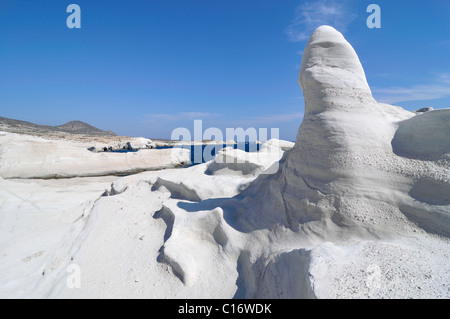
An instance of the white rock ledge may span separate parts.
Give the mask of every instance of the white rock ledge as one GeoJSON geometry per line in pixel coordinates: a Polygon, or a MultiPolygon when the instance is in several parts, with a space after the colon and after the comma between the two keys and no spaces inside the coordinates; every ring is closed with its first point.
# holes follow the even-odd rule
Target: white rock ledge
{"type": "Polygon", "coordinates": [[[179,167],[190,164],[190,151],[185,149],[174,152],[169,149],[145,149],[129,153],[95,153],[86,149],[85,144],[58,140],[49,140],[38,137],[8,133],[0,135],[0,151],[1,157],[0,176],[7,179],[16,178],[28,179],[33,178],[64,178],[115,175],[125,175],[145,171],[179,167]]]}

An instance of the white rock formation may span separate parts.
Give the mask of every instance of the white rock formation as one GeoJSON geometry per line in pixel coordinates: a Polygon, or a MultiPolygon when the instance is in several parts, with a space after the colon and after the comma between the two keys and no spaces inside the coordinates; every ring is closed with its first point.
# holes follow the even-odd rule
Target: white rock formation
{"type": "Polygon", "coordinates": [[[88,151],[84,144],[59,140],[50,140],[38,137],[9,133],[0,134],[0,151],[1,157],[0,176],[4,178],[60,178],[110,175],[135,173],[141,171],[178,167],[190,163],[190,153],[187,149],[176,152],[169,150],[148,149],[132,153],[96,153],[88,151]]]}
{"type": "MultiPolygon", "coordinates": [[[[377,103],[373,98],[357,55],[341,34],[332,28],[324,26],[313,33],[304,52],[299,81],[305,96],[305,117],[299,130],[295,147],[283,156],[276,174],[260,176],[234,199],[211,202],[207,205],[168,201],[162,210],[173,232],[184,231],[176,219],[186,220],[195,210],[199,212],[196,223],[190,218],[190,232],[205,232],[206,219],[211,215],[204,215],[205,205],[218,220],[212,234],[222,234],[214,239],[221,249],[215,259],[235,258],[238,272],[236,297],[438,297],[448,297],[449,270],[445,265],[448,254],[450,230],[450,172],[446,117],[449,109],[415,118],[414,114],[397,107],[377,103]],[[417,142],[406,137],[396,141],[396,135],[403,127],[412,128],[407,122],[416,120],[435,127],[435,131],[422,137],[423,141],[434,141],[431,145],[417,146],[416,160],[397,155],[395,151],[400,145],[410,149],[417,142]],[[358,269],[360,278],[353,281],[347,279],[353,275],[353,269],[358,269]],[[437,148],[432,159],[422,156],[431,149],[437,148]],[[329,269],[334,269],[343,276],[337,278],[329,269]],[[427,268],[428,276],[424,279],[421,269],[427,268]],[[401,256],[401,262],[394,256],[401,256]]],[[[169,237],[164,244],[164,260],[172,265],[181,278],[194,285],[197,271],[203,274],[206,270],[198,263],[201,257],[193,248],[187,253],[176,237],[169,237]]],[[[406,129],[405,135],[414,134],[406,129]]]]}
{"type": "Polygon", "coordinates": [[[293,142],[276,139],[271,139],[261,144],[263,145],[261,145],[260,149],[262,150],[269,149],[273,147],[277,147],[281,148],[282,151],[286,151],[292,149],[295,145],[295,143],[293,142]]]}
{"type": "MultiPolygon", "coordinates": [[[[0,296],[94,298],[437,298],[449,298],[450,270],[448,266],[450,241],[450,162],[448,144],[448,109],[417,114],[393,106],[377,103],[373,98],[357,55],[341,34],[331,27],[322,26],[313,33],[304,51],[299,81],[305,95],[305,117],[299,129],[295,146],[289,150],[289,145],[268,151],[270,143],[260,151],[270,158],[267,163],[252,155],[225,148],[214,161],[184,169],[148,172],[119,179],[94,202],[87,194],[82,209],[71,211],[71,226],[51,233],[62,242],[58,247],[51,241],[44,249],[46,227],[34,230],[32,250],[15,246],[12,259],[6,254],[0,275],[0,296]],[[67,270],[72,265],[81,272],[81,288],[71,290],[67,270]],[[249,167],[234,164],[239,159],[245,159],[249,167]],[[230,159],[234,163],[220,163],[220,156],[230,159]],[[277,167],[270,175],[266,170],[277,167]]],[[[1,248],[18,241],[26,232],[22,222],[29,210],[44,222],[58,215],[47,215],[63,206],[61,196],[45,203],[19,192],[16,182],[1,180],[0,205],[5,222],[0,240],[1,248]],[[20,221],[11,217],[14,211],[20,221]]]]}
{"type": "Polygon", "coordinates": [[[138,137],[132,137],[134,138],[121,139],[117,141],[111,142],[108,144],[96,143],[87,147],[88,150],[92,152],[117,151],[122,150],[133,150],[150,149],[154,149],[158,145],[151,140],[146,138],[138,137]]]}
{"type": "Polygon", "coordinates": [[[437,160],[444,158],[450,154],[450,113],[448,109],[429,111],[414,117],[406,121],[401,122],[392,141],[393,152],[400,156],[425,160],[437,160]]]}
{"type": "Polygon", "coordinates": [[[146,138],[139,137],[137,138],[132,139],[131,144],[132,149],[151,149],[156,148],[156,144],[151,140],[146,138]]]}
{"type": "Polygon", "coordinates": [[[258,152],[253,151],[247,152],[241,149],[235,149],[232,147],[227,147],[220,150],[212,161],[208,163],[207,173],[212,175],[223,174],[235,174],[243,176],[253,176],[255,177],[264,172],[266,174],[274,174],[278,169],[278,162],[281,158],[285,150],[289,150],[293,148],[294,143],[275,139],[272,139],[262,144],[258,152]]]}
{"type": "Polygon", "coordinates": [[[86,225],[83,221],[89,214],[98,198],[116,177],[59,179],[55,180],[5,180],[0,177],[0,245],[1,257],[0,268],[0,298],[20,298],[33,297],[42,298],[46,296],[55,284],[54,274],[61,271],[65,272],[68,264],[70,264],[71,248],[77,245],[77,237],[86,225]]]}
{"type": "MultiPolygon", "coordinates": [[[[362,215],[377,211],[380,201],[398,208],[400,203],[416,206],[413,199],[408,199],[408,190],[414,182],[410,177],[426,172],[427,178],[438,181],[447,179],[446,166],[423,161],[413,162],[395,155],[392,150],[392,145],[399,123],[406,123],[414,114],[399,108],[384,104],[378,104],[373,98],[357,55],[342,35],[330,27],[321,27],[313,33],[304,52],[300,73],[299,82],[305,97],[305,116],[298,133],[295,146],[283,160],[278,173],[255,183],[243,196],[251,199],[251,192],[260,194],[261,199],[256,206],[250,199],[251,204],[243,210],[241,223],[247,222],[254,225],[248,227],[269,228],[275,224],[281,224],[294,230],[309,221],[310,228],[317,225],[322,231],[322,223],[326,220],[337,220],[341,223],[355,223],[355,219],[363,219],[362,215]],[[330,209],[320,208],[323,204],[330,209]],[[364,210],[360,207],[364,201],[364,210]],[[265,207],[272,207],[268,211],[265,207]]],[[[384,231],[397,226],[383,221],[384,216],[374,213],[374,222],[354,229],[366,232],[373,232],[372,226],[384,231]]],[[[435,142],[445,144],[441,137],[434,134],[442,142],[435,142]]],[[[355,235],[346,231],[349,237],[355,235]]],[[[449,110],[443,110],[444,115],[449,110]]],[[[337,237],[342,238],[340,233],[337,237]]]]}

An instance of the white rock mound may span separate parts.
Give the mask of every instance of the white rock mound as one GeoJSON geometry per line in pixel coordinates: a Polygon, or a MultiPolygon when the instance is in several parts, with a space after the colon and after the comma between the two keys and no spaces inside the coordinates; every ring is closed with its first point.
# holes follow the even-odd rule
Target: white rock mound
{"type": "MultiPolygon", "coordinates": [[[[155,170],[182,166],[190,163],[190,150],[181,150],[177,153],[167,149],[145,149],[132,153],[95,153],[86,149],[85,144],[59,140],[51,140],[33,136],[10,133],[6,133],[0,136],[0,176],[4,178],[64,178],[129,174],[149,170],[155,170]]],[[[145,143],[148,141],[140,141],[145,143]]]]}
{"type": "Polygon", "coordinates": [[[431,111],[418,115],[406,121],[401,122],[392,141],[393,150],[397,155],[405,157],[426,160],[438,160],[447,157],[450,153],[450,110],[444,109],[431,111]]]}
{"type": "Polygon", "coordinates": [[[94,145],[87,148],[90,152],[105,152],[109,151],[130,150],[155,149],[157,145],[156,143],[149,139],[141,137],[135,137],[124,140],[118,141],[104,145],[106,144],[97,143],[94,145]]]}
{"type": "Polygon", "coordinates": [[[232,147],[227,147],[220,150],[212,161],[208,162],[208,168],[206,173],[214,175],[221,174],[234,174],[242,176],[251,176],[255,177],[262,173],[267,174],[275,173],[278,168],[278,162],[283,155],[284,151],[292,149],[295,143],[276,139],[272,139],[262,144],[258,152],[254,151],[247,152],[240,149],[235,149],[232,147]]]}

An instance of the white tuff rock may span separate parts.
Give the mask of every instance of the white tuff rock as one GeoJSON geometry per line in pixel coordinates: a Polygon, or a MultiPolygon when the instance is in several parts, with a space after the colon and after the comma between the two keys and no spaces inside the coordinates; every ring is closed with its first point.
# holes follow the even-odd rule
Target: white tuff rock
{"type": "MultiPolygon", "coordinates": [[[[23,240],[27,248],[6,251],[0,274],[0,296],[96,298],[100,297],[133,298],[449,298],[450,166],[448,135],[448,109],[417,114],[390,105],[377,103],[373,98],[360,62],[354,50],[339,32],[329,26],[322,26],[313,33],[304,51],[299,80],[305,99],[305,115],[293,147],[287,143],[275,148],[269,147],[273,141],[262,147],[260,157],[225,148],[213,161],[185,169],[143,173],[118,180],[94,202],[91,191],[81,212],[66,202],[60,194],[45,202],[20,193],[20,185],[0,178],[0,207],[5,210],[1,243],[3,248],[23,240]],[[33,221],[61,219],[64,228],[53,227],[52,241],[46,240],[46,229],[36,230],[30,239],[19,223],[27,221],[27,214],[33,216],[33,221]],[[71,264],[77,264],[82,272],[81,289],[68,289],[66,268],[71,264]],[[67,207],[74,224],[68,228],[67,215],[58,216],[59,207],[67,207]],[[220,156],[230,159],[232,163],[220,162],[220,156]]],[[[31,193],[34,185],[22,190],[31,193]]],[[[45,186],[39,192],[49,193],[45,186]]]]}

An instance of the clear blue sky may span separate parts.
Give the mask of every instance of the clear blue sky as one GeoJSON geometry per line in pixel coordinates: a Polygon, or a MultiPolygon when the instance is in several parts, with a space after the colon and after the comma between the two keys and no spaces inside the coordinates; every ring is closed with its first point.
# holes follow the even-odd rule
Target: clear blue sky
{"type": "Polygon", "coordinates": [[[55,0],[0,0],[0,116],[30,121],[40,124],[59,125],[72,120],[81,120],[103,129],[123,135],[169,138],[175,127],[193,129],[193,119],[204,119],[203,127],[217,127],[225,131],[225,127],[279,127],[282,139],[294,140],[303,115],[304,105],[302,93],[297,82],[302,53],[311,32],[321,24],[329,24],[341,31],[358,53],[374,95],[378,101],[399,105],[411,111],[426,106],[450,108],[450,0],[413,1],[387,0],[317,0],[313,1],[273,0],[119,0],[113,1],[73,0],[69,1],[55,0]],[[381,6],[382,29],[368,29],[366,8],[372,2],[381,6]],[[81,6],[81,29],[68,29],[66,8],[71,2],[81,6]]]}

